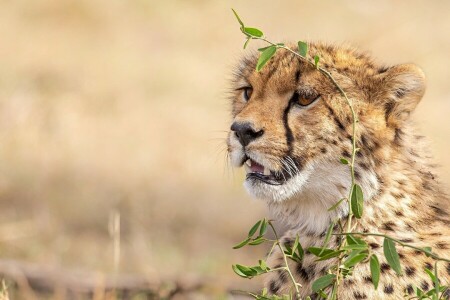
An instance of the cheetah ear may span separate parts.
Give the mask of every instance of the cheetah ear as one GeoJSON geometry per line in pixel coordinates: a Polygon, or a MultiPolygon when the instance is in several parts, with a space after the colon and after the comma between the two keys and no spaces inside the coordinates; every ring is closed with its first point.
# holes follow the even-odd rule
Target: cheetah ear
{"type": "Polygon", "coordinates": [[[382,105],[385,111],[387,124],[395,126],[400,124],[407,120],[424,95],[426,83],[425,82],[425,76],[422,70],[417,66],[413,64],[402,64],[390,68],[385,72],[377,75],[376,100],[378,105],[382,105]]]}

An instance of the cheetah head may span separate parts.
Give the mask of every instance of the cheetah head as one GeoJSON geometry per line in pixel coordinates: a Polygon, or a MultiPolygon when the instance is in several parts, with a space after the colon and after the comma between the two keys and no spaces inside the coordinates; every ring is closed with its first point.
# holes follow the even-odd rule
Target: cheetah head
{"type": "MultiPolygon", "coordinates": [[[[339,158],[350,158],[352,125],[351,112],[345,100],[331,81],[312,66],[285,50],[280,49],[259,73],[254,69],[259,55],[254,53],[243,58],[234,73],[232,92],[232,122],[227,141],[229,156],[233,165],[246,168],[245,187],[251,195],[272,202],[283,202],[306,196],[313,202],[322,202],[322,210],[332,205],[327,199],[338,200],[346,195],[350,180],[348,167],[340,163],[339,158]]],[[[369,56],[348,47],[338,47],[315,43],[309,45],[309,52],[312,56],[319,55],[321,65],[330,72],[352,101],[359,119],[357,137],[358,143],[393,143],[398,130],[407,125],[408,117],[422,97],[425,89],[424,74],[417,66],[409,64],[387,67],[377,66],[369,56]]],[[[374,165],[377,163],[366,149],[361,149],[359,156],[367,156],[365,168],[356,167],[361,185],[368,195],[376,193],[378,181],[374,165]]]]}

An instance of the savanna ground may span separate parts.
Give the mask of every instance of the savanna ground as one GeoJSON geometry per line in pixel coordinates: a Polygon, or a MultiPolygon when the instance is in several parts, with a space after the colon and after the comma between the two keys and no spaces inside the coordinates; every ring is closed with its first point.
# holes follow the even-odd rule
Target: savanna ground
{"type": "MultiPolygon", "coordinates": [[[[415,62],[425,70],[428,78],[428,90],[415,116],[423,134],[429,136],[436,159],[441,165],[442,182],[450,183],[450,128],[448,115],[450,111],[450,25],[448,1],[312,1],[195,1],[17,0],[1,2],[0,10],[0,267],[19,261],[30,262],[37,272],[48,269],[70,274],[89,274],[93,276],[133,274],[158,284],[182,281],[195,282],[200,279],[207,283],[202,293],[180,297],[196,299],[226,298],[227,289],[249,289],[249,282],[235,277],[229,265],[236,262],[252,264],[265,250],[232,250],[230,246],[241,240],[248,227],[265,214],[264,204],[250,200],[241,187],[243,175],[240,170],[232,171],[226,165],[224,141],[229,124],[229,108],[226,97],[227,83],[232,67],[242,51],[242,35],[229,8],[235,7],[247,23],[261,28],[274,40],[305,39],[347,42],[373,53],[377,60],[388,64],[415,62]],[[118,232],[110,227],[115,215],[120,217],[120,246],[118,232]]],[[[36,295],[15,292],[11,287],[10,298],[28,298],[36,295]]],[[[53,298],[65,298],[63,292],[53,298]]],[[[106,296],[99,292],[98,299],[106,296]]]]}

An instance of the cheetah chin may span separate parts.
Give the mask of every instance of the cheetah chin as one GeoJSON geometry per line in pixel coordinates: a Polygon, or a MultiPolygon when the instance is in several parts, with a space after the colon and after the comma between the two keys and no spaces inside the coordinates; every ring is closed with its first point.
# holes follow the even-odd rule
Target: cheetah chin
{"type": "Polygon", "coordinates": [[[253,197],[271,202],[280,202],[284,200],[289,199],[300,192],[310,176],[312,170],[304,170],[301,172],[283,172],[270,170],[269,167],[265,166],[261,163],[259,163],[254,159],[248,158],[243,165],[246,172],[246,178],[244,182],[244,186],[248,193],[253,197]]]}

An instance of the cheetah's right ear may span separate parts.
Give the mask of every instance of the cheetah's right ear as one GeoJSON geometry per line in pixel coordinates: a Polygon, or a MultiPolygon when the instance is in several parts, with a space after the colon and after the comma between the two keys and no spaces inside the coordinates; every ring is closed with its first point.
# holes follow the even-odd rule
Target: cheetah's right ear
{"type": "Polygon", "coordinates": [[[417,66],[413,64],[403,64],[389,68],[387,71],[376,76],[377,83],[376,86],[376,102],[384,107],[386,116],[386,121],[388,125],[397,126],[404,122],[415,108],[422,98],[424,94],[426,85],[425,80],[425,76],[422,70],[417,66]]]}

